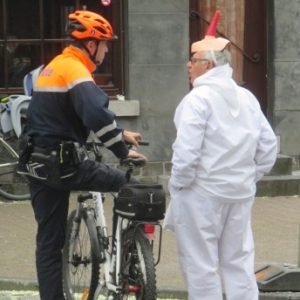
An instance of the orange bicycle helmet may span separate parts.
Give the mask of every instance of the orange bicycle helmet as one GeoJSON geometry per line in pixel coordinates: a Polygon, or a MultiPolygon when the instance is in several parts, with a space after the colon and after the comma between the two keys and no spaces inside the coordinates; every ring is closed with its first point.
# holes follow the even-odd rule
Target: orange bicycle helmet
{"type": "Polygon", "coordinates": [[[104,18],[98,14],[88,11],[75,11],[75,13],[70,14],[68,18],[69,20],[66,26],[66,30],[67,34],[75,38],[80,40],[85,39],[108,40],[117,39],[117,36],[114,35],[113,30],[109,22],[104,18]]]}

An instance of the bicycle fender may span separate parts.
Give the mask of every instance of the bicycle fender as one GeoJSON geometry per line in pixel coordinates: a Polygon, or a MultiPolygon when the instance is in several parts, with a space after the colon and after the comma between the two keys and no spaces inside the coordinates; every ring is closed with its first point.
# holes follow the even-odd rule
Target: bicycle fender
{"type": "Polygon", "coordinates": [[[94,217],[94,213],[92,209],[88,209],[83,213],[83,217],[86,223],[88,230],[90,238],[91,244],[92,252],[99,261],[99,263],[103,263],[105,260],[105,253],[103,249],[103,245],[100,244],[100,240],[98,238],[95,219],[94,217]]]}

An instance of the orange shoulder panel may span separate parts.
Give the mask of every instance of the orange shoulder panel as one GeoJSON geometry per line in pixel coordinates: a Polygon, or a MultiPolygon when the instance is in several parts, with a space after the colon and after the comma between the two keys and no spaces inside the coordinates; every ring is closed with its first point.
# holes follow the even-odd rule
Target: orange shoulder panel
{"type": "Polygon", "coordinates": [[[36,83],[36,87],[51,88],[66,88],[73,83],[77,82],[90,80],[93,81],[93,79],[91,74],[83,63],[78,58],[70,56],[63,55],[59,55],[50,62],[45,68],[42,72],[38,79],[36,83]]]}

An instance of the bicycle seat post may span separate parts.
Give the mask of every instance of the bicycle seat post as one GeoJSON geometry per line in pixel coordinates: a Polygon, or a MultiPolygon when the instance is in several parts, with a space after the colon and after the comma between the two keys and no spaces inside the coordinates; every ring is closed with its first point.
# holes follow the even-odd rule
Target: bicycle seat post
{"type": "Polygon", "coordinates": [[[129,183],[131,175],[132,171],[133,173],[134,168],[135,167],[132,166],[128,167],[128,168],[126,172],[126,175],[127,183],[129,183]]]}

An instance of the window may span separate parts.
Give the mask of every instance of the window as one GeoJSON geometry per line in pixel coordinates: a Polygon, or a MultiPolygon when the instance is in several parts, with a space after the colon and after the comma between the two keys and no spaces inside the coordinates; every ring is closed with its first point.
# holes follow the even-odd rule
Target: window
{"type": "Polygon", "coordinates": [[[111,5],[107,6],[103,6],[100,0],[53,0],[49,1],[43,0],[2,0],[2,5],[0,8],[0,15],[2,22],[0,29],[0,93],[4,94],[23,93],[23,79],[26,74],[32,70],[43,64],[47,64],[52,58],[59,54],[68,43],[68,39],[64,32],[68,15],[78,9],[86,9],[103,15],[112,25],[114,29],[114,33],[118,36],[117,40],[109,43],[110,50],[107,54],[105,59],[102,65],[98,67],[94,75],[95,82],[105,90],[112,99],[118,94],[124,94],[123,65],[123,47],[123,12],[123,1],[111,1],[111,5]]]}

